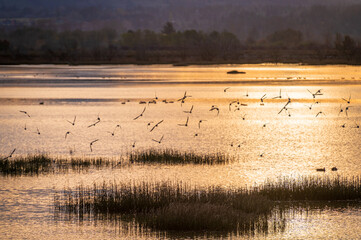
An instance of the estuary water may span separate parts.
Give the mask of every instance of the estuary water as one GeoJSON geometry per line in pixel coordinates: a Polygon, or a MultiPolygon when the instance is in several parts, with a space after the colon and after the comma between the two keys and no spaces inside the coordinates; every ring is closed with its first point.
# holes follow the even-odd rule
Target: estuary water
{"type": "MultiPolygon", "coordinates": [[[[168,65],[135,66],[131,65],[95,66],[37,65],[0,66],[0,152],[3,157],[15,150],[14,156],[24,156],[28,154],[43,153],[56,157],[106,157],[118,161],[128,153],[150,149],[173,149],[183,152],[192,152],[200,154],[223,153],[234,159],[232,163],[219,166],[171,165],[133,165],[113,169],[91,170],[79,173],[73,172],[35,176],[9,177],[0,176],[0,238],[31,239],[47,238],[48,234],[54,239],[77,238],[105,239],[110,238],[131,239],[184,238],[188,235],[176,237],[130,227],[123,223],[89,220],[80,222],[75,219],[57,218],[54,212],[54,193],[81,184],[90,187],[94,182],[113,181],[121,182],[136,181],[180,181],[199,186],[215,185],[226,188],[256,186],[267,180],[275,180],[279,178],[299,178],[303,176],[357,176],[361,174],[360,142],[361,138],[361,66],[319,66],[258,64],[250,65],[183,66],[179,67],[168,65]],[[226,74],[232,70],[246,71],[246,74],[226,74]],[[326,172],[317,172],[315,168],[325,168],[326,172]],[[331,171],[332,166],[339,169],[335,172],[331,171]],[[90,149],[90,142],[99,139],[94,143],[90,149]]],[[[321,239],[340,238],[355,239],[361,236],[358,226],[361,219],[360,207],[345,209],[326,209],[305,214],[300,212],[290,214],[284,230],[266,235],[236,236],[240,238],[302,239],[306,238],[321,239]]]]}

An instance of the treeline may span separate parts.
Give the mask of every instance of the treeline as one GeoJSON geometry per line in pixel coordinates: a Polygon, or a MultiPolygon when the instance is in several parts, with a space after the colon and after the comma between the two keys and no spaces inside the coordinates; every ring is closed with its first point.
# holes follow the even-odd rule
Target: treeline
{"type": "Polygon", "coordinates": [[[112,29],[105,29],[93,31],[64,31],[60,32],[30,27],[18,29],[4,33],[0,38],[0,63],[18,63],[22,62],[31,63],[157,63],[213,63],[272,62],[344,63],[361,64],[361,44],[350,36],[346,35],[336,34],[334,40],[324,43],[305,41],[301,32],[296,30],[290,29],[275,32],[260,40],[255,40],[250,37],[245,41],[241,42],[235,35],[227,31],[219,32],[215,31],[207,32],[192,30],[176,31],[172,23],[167,22],[160,32],[145,30],[130,31],[119,33],[112,29]]]}

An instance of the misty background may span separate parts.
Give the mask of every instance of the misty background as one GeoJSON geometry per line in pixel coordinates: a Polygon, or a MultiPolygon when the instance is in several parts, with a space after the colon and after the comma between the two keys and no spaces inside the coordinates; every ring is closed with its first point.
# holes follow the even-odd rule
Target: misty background
{"type": "Polygon", "coordinates": [[[290,28],[301,32],[305,40],[322,41],[327,41],[337,33],[348,35],[357,38],[361,38],[361,0],[355,0],[151,0],[59,0],[55,1],[43,0],[0,0],[0,27],[3,31],[23,26],[29,26],[52,29],[60,31],[69,30],[96,30],[104,28],[111,28],[121,32],[131,30],[146,29],[160,32],[165,22],[172,22],[176,30],[183,30],[192,29],[206,31],[227,31],[233,33],[242,41],[249,39],[258,40],[276,31],[290,28]]]}

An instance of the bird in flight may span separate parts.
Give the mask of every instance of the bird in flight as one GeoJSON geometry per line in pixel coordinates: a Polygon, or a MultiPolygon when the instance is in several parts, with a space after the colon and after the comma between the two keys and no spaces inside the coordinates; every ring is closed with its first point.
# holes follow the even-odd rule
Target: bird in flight
{"type": "Polygon", "coordinates": [[[23,113],[29,117],[30,119],[30,115],[25,111],[20,110],[19,112],[23,113]]]}
{"type": "Polygon", "coordinates": [[[244,117],[248,114],[243,114],[245,115],[241,116],[242,120],[243,120],[247,119],[244,117]]]}
{"type": "Polygon", "coordinates": [[[322,89],[317,90],[315,93],[313,93],[309,90],[307,88],[307,91],[314,97],[312,98],[316,98],[316,96],[323,95],[323,93],[321,93],[322,89]]]}
{"type": "Polygon", "coordinates": [[[226,87],[224,90],[224,92],[227,92],[228,89],[230,89],[230,87],[226,87]]]}
{"type": "Polygon", "coordinates": [[[200,127],[202,122],[203,122],[208,120],[199,120],[198,125],[199,129],[200,127]]]}
{"type": "Polygon", "coordinates": [[[135,145],[136,141],[134,141],[132,145],[132,148],[135,148],[135,145]]]}
{"type": "Polygon", "coordinates": [[[10,154],[6,157],[3,159],[2,158],[2,162],[4,160],[6,160],[12,157],[12,156],[16,150],[16,148],[14,148],[10,154]]]}
{"type": "Polygon", "coordinates": [[[321,111],[317,113],[316,116],[317,117],[321,114],[326,115],[321,111]]]}
{"type": "Polygon", "coordinates": [[[191,108],[189,111],[183,111],[186,113],[190,113],[191,114],[193,110],[193,104],[191,108]]]}
{"type": "Polygon", "coordinates": [[[350,104],[351,97],[351,93],[348,99],[342,98],[343,100],[347,102],[347,104],[350,104]]]}
{"type": "Polygon", "coordinates": [[[92,145],[100,139],[96,139],[91,142],[90,143],[90,149],[92,153],[92,145]]]}
{"type": "Polygon", "coordinates": [[[289,100],[278,113],[279,114],[284,110],[288,111],[287,110],[287,107],[290,102],[289,100]]]}
{"type": "Polygon", "coordinates": [[[312,110],[313,105],[314,104],[308,105],[303,104],[310,110],[312,110]]]}
{"type": "Polygon", "coordinates": [[[183,126],[187,127],[188,125],[189,118],[188,116],[185,124],[178,124],[179,126],[183,126]]]}
{"type": "Polygon", "coordinates": [[[219,114],[219,108],[216,106],[212,106],[210,110],[209,111],[217,110],[217,117],[219,114]]]}
{"type": "Polygon", "coordinates": [[[154,141],[160,144],[162,142],[164,135],[161,135],[163,136],[159,139],[161,140],[157,140],[153,139],[151,140],[154,141]]]}
{"type": "Polygon", "coordinates": [[[160,124],[165,120],[162,120],[160,121],[156,124],[154,125],[150,131],[151,133],[156,127],[160,126],[158,125],[160,124]]]}
{"type": "Polygon", "coordinates": [[[353,107],[351,106],[347,106],[345,109],[346,116],[348,117],[348,111],[350,107],[353,107]]]}
{"type": "Polygon", "coordinates": [[[136,117],[132,120],[136,120],[140,117],[142,117],[144,112],[145,112],[146,108],[145,106],[143,110],[137,117],[136,117]]]}
{"type": "Polygon", "coordinates": [[[117,125],[116,126],[113,131],[114,132],[106,131],[112,135],[110,136],[114,136],[115,134],[115,132],[117,128],[121,128],[121,126],[119,124],[117,125]]]}
{"type": "Polygon", "coordinates": [[[68,119],[67,122],[68,122],[72,125],[74,126],[75,125],[76,117],[77,116],[75,116],[73,121],[71,123],[68,119]]]}
{"type": "Polygon", "coordinates": [[[101,120],[97,120],[96,122],[88,126],[88,128],[95,126],[96,126],[96,123],[97,125],[100,121],[101,120]]]}
{"type": "Polygon", "coordinates": [[[33,132],[35,133],[39,135],[40,135],[40,132],[38,128],[37,127],[37,132],[33,132]]]}
{"type": "Polygon", "coordinates": [[[281,88],[279,94],[279,95],[275,97],[271,98],[273,99],[277,99],[277,98],[281,99],[282,98],[281,93],[281,88]]]}
{"type": "Polygon", "coordinates": [[[70,130],[69,132],[68,130],[65,135],[65,140],[69,134],[71,134],[70,130]]]}

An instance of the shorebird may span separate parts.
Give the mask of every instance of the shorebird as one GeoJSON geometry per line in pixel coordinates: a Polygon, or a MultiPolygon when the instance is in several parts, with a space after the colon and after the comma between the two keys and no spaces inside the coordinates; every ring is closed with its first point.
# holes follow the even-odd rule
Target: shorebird
{"type": "Polygon", "coordinates": [[[16,150],[16,148],[14,148],[10,154],[6,157],[3,159],[1,160],[3,161],[8,159],[12,157],[12,156],[16,150]]]}
{"type": "Polygon", "coordinates": [[[345,128],[346,123],[342,124],[344,125],[341,125],[342,128],[345,128]]]}
{"type": "Polygon", "coordinates": [[[217,117],[219,114],[219,108],[213,105],[209,111],[217,110],[217,117]]]}
{"type": "Polygon", "coordinates": [[[281,99],[282,98],[281,94],[281,90],[280,88],[279,96],[274,97],[271,99],[277,99],[277,98],[281,99]]]}
{"type": "Polygon", "coordinates": [[[154,125],[150,131],[151,132],[157,127],[159,127],[157,126],[165,120],[162,120],[160,121],[156,124],[154,125]]]}
{"type": "Polygon", "coordinates": [[[94,140],[90,143],[90,149],[92,153],[92,145],[100,139],[96,139],[94,140]]]}
{"type": "Polygon", "coordinates": [[[243,114],[245,115],[241,116],[242,120],[245,120],[245,116],[248,114],[243,114]]]}
{"type": "Polygon", "coordinates": [[[30,115],[25,111],[20,110],[19,112],[23,113],[29,117],[30,119],[30,115]]]}
{"type": "Polygon", "coordinates": [[[229,87],[228,87],[224,89],[224,93],[225,92],[229,89],[231,88],[229,87]]]}
{"type": "Polygon", "coordinates": [[[24,130],[27,130],[27,127],[25,123],[24,130]]]}
{"type": "Polygon", "coordinates": [[[264,157],[264,153],[263,153],[258,156],[263,157],[264,157]]]}
{"type": "Polygon", "coordinates": [[[155,90],[155,98],[153,99],[158,100],[158,98],[155,90]]]}
{"type": "Polygon", "coordinates": [[[71,133],[70,131],[67,131],[65,135],[65,139],[66,139],[68,134],[72,134],[71,133]]]}
{"type": "Polygon", "coordinates": [[[236,100],[229,103],[229,111],[231,111],[231,108],[232,104],[239,102],[236,100]]]}
{"type": "Polygon", "coordinates": [[[39,135],[40,135],[40,132],[38,128],[37,127],[37,132],[33,132],[35,133],[39,135]]]}
{"type": "Polygon", "coordinates": [[[94,126],[100,122],[100,120],[97,120],[96,122],[88,126],[89,129],[91,127],[94,126]]]}
{"type": "Polygon", "coordinates": [[[314,97],[312,98],[316,98],[316,96],[323,95],[323,93],[321,93],[322,89],[317,90],[315,93],[313,93],[309,90],[307,88],[307,91],[314,97]]]}
{"type": "Polygon", "coordinates": [[[198,125],[199,129],[200,128],[200,124],[205,121],[208,121],[206,120],[199,120],[198,125]]]}
{"type": "Polygon", "coordinates": [[[100,121],[101,120],[98,112],[97,120],[100,121]]]}
{"type": "Polygon", "coordinates": [[[162,142],[164,135],[161,135],[163,136],[159,139],[161,140],[157,140],[153,139],[151,140],[160,144],[162,142]]]}
{"type": "Polygon", "coordinates": [[[246,97],[249,97],[248,90],[244,96],[246,97]]]}
{"type": "Polygon", "coordinates": [[[140,117],[142,117],[144,112],[145,112],[146,108],[145,106],[143,110],[140,114],[141,115],[139,115],[132,120],[136,120],[140,117]]]}
{"type": "Polygon", "coordinates": [[[355,121],[355,127],[353,128],[360,128],[360,127],[355,121]]]}
{"type": "Polygon", "coordinates": [[[351,93],[348,99],[342,98],[343,100],[347,102],[347,104],[350,104],[351,97],[351,93]]]}
{"type": "Polygon", "coordinates": [[[191,108],[189,111],[183,111],[186,113],[190,113],[191,114],[193,110],[193,104],[191,108]]]}
{"type": "Polygon", "coordinates": [[[76,117],[75,115],[73,122],[70,122],[68,119],[67,122],[68,122],[72,125],[74,126],[75,125],[76,117]]]}
{"type": "Polygon", "coordinates": [[[135,145],[136,141],[134,141],[132,145],[132,148],[135,148],[135,145]]]}
{"type": "Polygon", "coordinates": [[[317,117],[321,114],[326,115],[321,111],[317,113],[316,116],[317,117]]]}
{"type": "Polygon", "coordinates": [[[342,108],[342,103],[340,106],[340,110],[338,114],[339,116],[344,110],[342,108]]]}
{"type": "Polygon", "coordinates": [[[188,116],[185,124],[178,124],[179,126],[183,126],[187,127],[188,125],[189,118],[188,116]]]}

